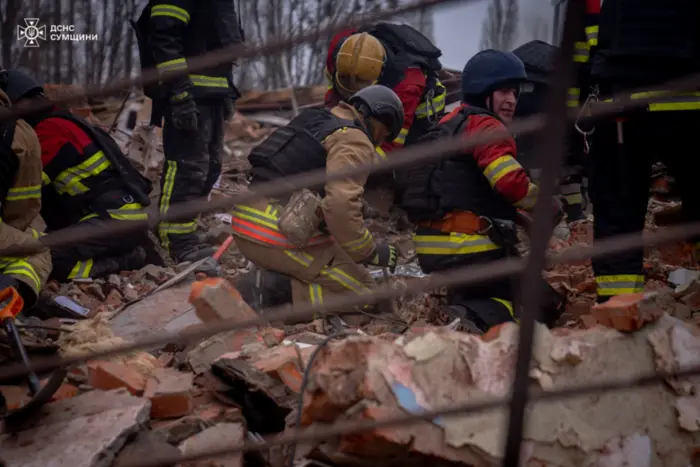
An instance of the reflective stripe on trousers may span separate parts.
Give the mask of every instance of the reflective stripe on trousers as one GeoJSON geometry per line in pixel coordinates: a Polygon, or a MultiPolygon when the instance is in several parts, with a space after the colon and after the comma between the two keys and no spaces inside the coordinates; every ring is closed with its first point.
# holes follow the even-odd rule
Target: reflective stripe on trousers
{"type": "MultiPolygon", "coordinates": [[[[143,220],[147,220],[148,216],[147,212],[140,203],[128,203],[117,209],[110,209],[106,211],[112,219],[119,220],[130,220],[134,221],[143,220]]],[[[93,218],[100,217],[95,212],[80,219],[80,222],[93,218]]]]}
{"type": "Polygon", "coordinates": [[[8,275],[21,276],[29,280],[30,284],[33,284],[34,290],[39,291],[41,288],[41,282],[40,277],[37,272],[31,264],[22,258],[2,257],[0,260],[0,270],[3,274],[8,275]]]}
{"type": "Polygon", "coordinates": [[[89,278],[94,262],[92,258],[87,260],[77,262],[69,274],[68,279],[85,279],[89,278]]]}
{"type": "MultiPolygon", "coordinates": [[[[334,281],[350,291],[360,294],[366,294],[372,291],[362,283],[339,268],[325,266],[320,272],[321,275],[334,281]]],[[[285,254],[292,259],[305,267],[310,267],[314,261],[314,257],[304,252],[292,251],[285,251],[285,254]]],[[[322,298],[322,294],[318,296],[322,298]]]]}
{"type": "Polygon", "coordinates": [[[624,275],[606,275],[596,277],[597,289],[597,296],[607,297],[624,294],[639,293],[644,291],[644,286],[645,276],[637,274],[628,274],[624,275]]]}
{"type": "Polygon", "coordinates": [[[564,184],[560,185],[560,189],[561,193],[565,200],[568,205],[579,204],[583,204],[583,198],[581,192],[581,184],[577,183],[571,183],[569,184],[564,184]]]}
{"type": "MultiPolygon", "coordinates": [[[[245,238],[265,244],[286,249],[298,249],[299,247],[290,242],[279,230],[277,223],[278,221],[279,209],[272,205],[268,205],[265,211],[255,209],[248,206],[238,205],[232,210],[232,228],[233,232],[245,238]]],[[[310,241],[308,246],[316,246],[326,244],[331,242],[331,237],[324,235],[316,235],[310,241]]]]}
{"type": "Polygon", "coordinates": [[[495,250],[500,248],[497,244],[493,243],[489,237],[485,235],[465,234],[452,232],[448,235],[414,235],[413,237],[417,254],[434,255],[458,255],[478,253],[495,250]]]}
{"type": "MultiPolygon", "coordinates": [[[[196,232],[196,223],[193,221],[176,223],[172,222],[161,222],[158,226],[159,236],[163,247],[169,251],[170,244],[169,235],[187,235],[196,232]]],[[[159,212],[163,216],[167,215],[174,188],[176,175],[178,169],[177,162],[172,160],[168,160],[164,179],[163,188],[160,198],[159,212]]]]}
{"type": "MultiPolygon", "coordinates": [[[[667,96],[662,100],[652,103],[647,106],[648,111],[687,111],[700,110],[700,92],[693,92],[676,94],[672,94],[668,91],[652,91],[648,92],[634,93],[630,95],[630,100],[643,99],[656,97],[667,96]]],[[[612,99],[607,99],[603,102],[613,102],[612,99]]]]}
{"type": "Polygon", "coordinates": [[[492,300],[497,302],[505,307],[508,311],[511,317],[515,322],[519,324],[519,319],[515,316],[513,302],[511,301],[498,298],[494,297],[490,297],[490,300],[492,300]]]}

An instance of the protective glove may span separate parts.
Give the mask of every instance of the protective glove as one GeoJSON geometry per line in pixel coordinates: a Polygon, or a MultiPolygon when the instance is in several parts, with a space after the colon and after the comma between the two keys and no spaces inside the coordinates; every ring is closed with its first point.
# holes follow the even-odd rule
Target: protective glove
{"type": "Polygon", "coordinates": [[[195,269],[195,275],[198,279],[202,278],[213,277],[221,277],[222,271],[220,264],[217,260],[210,256],[206,258],[206,260],[195,269]]]}
{"type": "Polygon", "coordinates": [[[224,114],[224,119],[226,122],[230,122],[235,112],[234,102],[233,99],[229,98],[225,98],[224,101],[224,107],[225,105],[224,114]]]}
{"type": "Polygon", "coordinates": [[[198,111],[193,97],[188,91],[184,91],[177,94],[175,94],[170,98],[173,126],[178,129],[185,131],[197,131],[198,127],[198,119],[199,111],[198,111]]]}
{"type": "Polygon", "coordinates": [[[396,268],[399,255],[397,248],[392,245],[386,244],[378,244],[375,249],[375,250],[368,258],[366,264],[382,267],[388,267],[393,274],[396,268]]]}

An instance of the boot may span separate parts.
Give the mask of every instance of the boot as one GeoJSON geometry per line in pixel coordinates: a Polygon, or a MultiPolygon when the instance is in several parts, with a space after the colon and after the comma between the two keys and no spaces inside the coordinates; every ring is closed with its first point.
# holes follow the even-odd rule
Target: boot
{"type": "Polygon", "coordinates": [[[204,245],[197,245],[190,249],[180,252],[173,253],[173,257],[178,263],[189,262],[195,262],[205,258],[213,255],[217,250],[211,247],[204,245]]]}
{"type": "Polygon", "coordinates": [[[465,307],[461,305],[447,305],[442,308],[443,312],[449,316],[452,320],[456,319],[460,319],[460,324],[463,331],[478,335],[483,335],[486,330],[480,327],[471,319],[469,310],[465,307]]]}
{"type": "Polygon", "coordinates": [[[264,309],[284,305],[292,302],[291,280],[286,276],[276,272],[255,267],[250,271],[241,275],[237,278],[234,285],[240,293],[243,299],[258,313],[262,314],[264,309]]]}

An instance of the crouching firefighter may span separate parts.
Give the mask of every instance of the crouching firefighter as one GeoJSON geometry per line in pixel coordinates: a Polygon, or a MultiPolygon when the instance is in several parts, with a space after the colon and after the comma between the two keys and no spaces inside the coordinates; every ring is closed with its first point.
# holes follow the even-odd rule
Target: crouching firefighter
{"type": "MultiPolygon", "coordinates": [[[[395,268],[398,257],[396,247],[386,244],[377,244],[365,226],[362,214],[362,197],[367,175],[359,175],[347,179],[328,181],[322,189],[297,191],[287,199],[265,199],[246,205],[239,205],[234,208],[232,222],[237,244],[241,253],[259,268],[274,271],[290,277],[293,303],[308,302],[320,305],[329,294],[352,292],[362,294],[369,292],[374,280],[362,264],[395,268]]],[[[286,126],[277,130],[251,152],[248,159],[252,166],[250,189],[254,192],[258,185],[269,182],[284,183],[285,178],[308,171],[324,169],[330,174],[358,165],[374,163],[374,146],[397,137],[403,122],[403,107],[397,95],[387,87],[376,85],[365,88],[332,109],[306,109],[286,126]]]]}
{"type": "MultiPolygon", "coordinates": [[[[42,214],[49,232],[75,225],[99,225],[110,219],[126,222],[147,220],[146,208],[150,203],[151,182],[140,174],[131,164],[113,139],[101,129],[68,112],[53,105],[44,94],[43,88],[30,75],[12,69],[8,72],[7,93],[15,105],[46,103],[48,110],[35,113],[27,117],[27,121],[32,125],[41,145],[41,163],[43,167],[42,214]]],[[[52,250],[53,270],[50,278],[60,281],[75,279],[101,277],[124,270],[138,269],[151,262],[158,264],[162,261],[155,251],[145,228],[126,233],[117,238],[107,236],[52,250]]]]}
{"type": "MultiPolygon", "coordinates": [[[[414,238],[420,266],[427,273],[493,261],[516,255],[517,236],[515,223],[518,209],[531,210],[536,202],[538,190],[530,181],[523,167],[517,162],[515,141],[510,137],[504,140],[482,145],[447,156],[434,165],[412,167],[409,171],[407,190],[400,201],[410,220],[418,225],[414,238]]],[[[466,64],[462,77],[463,103],[443,118],[437,126],[422,138],[421,143],[462,134],[467,136],[482,132],[505,131],[504,121],[512,119],[520,87],[527,79],[523,63],[512,53],[485,49],[477,54],[466,64]]],[[[472,332],[484,332],[493,326],[508,321],[517,321],[518,313],[513,304],[515,284],[505,278],[481,284],[456,287],[449,291],[446,312],[454,318],[461,318],[464,328],[472,332]]],[[[557,303],[545,321],[549,324],[555,319],[562,304],[557,303]]]]}
{"type": "MultiPolygon", "coordinates": [[[[221,174],[225,121],[233,115],[234,102],[240,96],[233,82],[231,62],[221,63],[205,70],[189,73],[188,60],[217,50],[242,44],[244,39],[239,17],[236,13],[233,0],[200,1],[188,0],[150,0],[134,26],[137,35],[142,69],[156,68],[163,81],[156,84],[144,86],[144,94],[153,101],[151,124],[163,127],[163,147],[166,163],[161,178],[160,215],[167,215],[173,205],[208,196],[221,174]]],[[[215,250],[201,243],[194,217],[160,222],[158,229],[161,244],[177,262],[194,261],[211,256],[215,250]]]]}
{"type": "MultiPolygon", "coordinates": [[[[23,245],[35,241],[40,233],[32,228],[32,224],[40,218],[41,202],[41,183],[42,173],[40,145],[36,135],[29,124],[22,120],[11,118],[0,123],[0,249],[23,245]]],[[[21,295],[26,309],[36,304],[39,292],[47,279],[51,269],[51,258],[48,249],[44,251],[26,256],[16,257],[0,256],[0,291],[12,286],[21,295]]],[[[5,110],[10,107],[10,100],[4,91],[7,75],[4,69],[0,69],[0,110],[5,110]]]]}

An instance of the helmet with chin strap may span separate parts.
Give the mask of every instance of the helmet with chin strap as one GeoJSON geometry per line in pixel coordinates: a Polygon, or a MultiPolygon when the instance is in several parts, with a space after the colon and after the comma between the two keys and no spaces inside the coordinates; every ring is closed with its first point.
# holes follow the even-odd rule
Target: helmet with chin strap
{"type": "Polygon", "coordinates": [[[388,141],[393,141],[399,134],[403,126],[404,118],[404,109],[401,101],[394,91],[387,87],[380,85],[372,85],[362,89],[350,97],[348,103],[357,109],[360,114],[367,118],[373,118],[386,127],[389,133],[388,141]]]}

